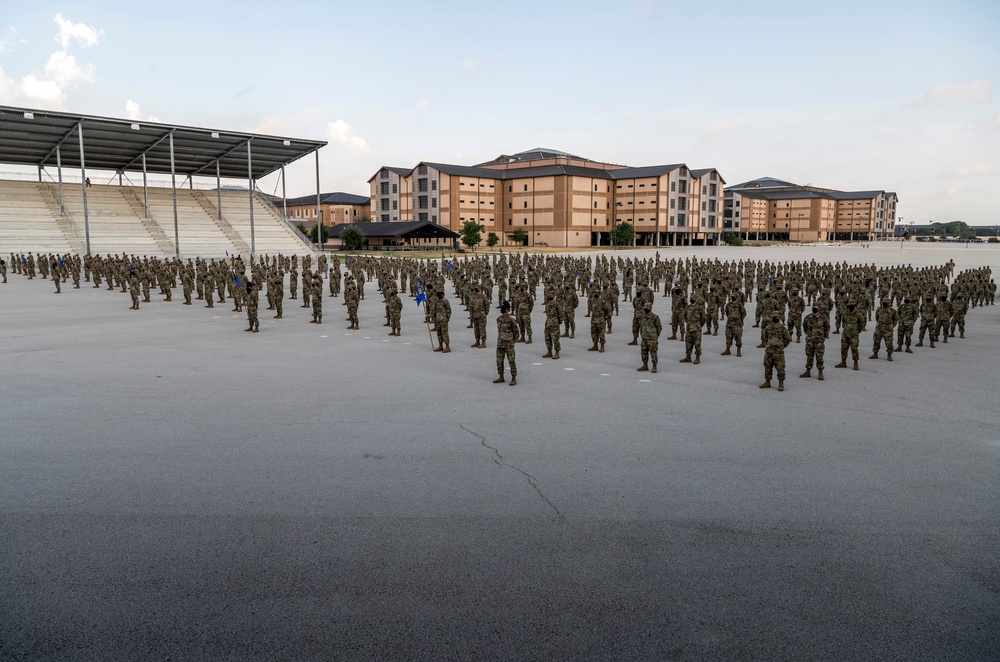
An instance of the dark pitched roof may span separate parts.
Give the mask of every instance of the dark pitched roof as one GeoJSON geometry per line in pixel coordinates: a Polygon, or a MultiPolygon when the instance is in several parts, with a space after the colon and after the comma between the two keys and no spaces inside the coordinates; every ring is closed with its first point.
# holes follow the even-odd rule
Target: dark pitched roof
{"type": "Polygon", "coordinates": [[[731,191],[741,191],[745,189],[778,188],[783,187],[795,187],[799,185],[772,177],[762,177],[757,179],[730,186],[726,188],[731,191]]]}
{"type": "Polygon", "coordinates": [[[589,159],[553,149],[539,147],[510,155],[502,154],[494,159],[476,165],[480,166],[506,164],[516,162],[524,162],[547,159],[560,158],[589,161],[589,159]]]}
{"type": "Polygon", "coordinates": [[[687,167],[684,163],[672,164],[621,168],[609,171],[613,179],[627,179],[647,177],[655,177],[667,174],[682,167],[687,167]]]}
{"type": "Polygon", "coordinates": [[[377,177],[379,173],[383,170],[387,170],[396,174],[402,177],[406,177],[412,170],[412,168],[397,167],[389,166],[383,166],[367,180],[369,183],[377,177]]]}
{"type": "MultiPolygon", "coordinates": [[[[499,171],[486,168],[423,161],[418,165],[426,165],[446,174],[463,176],[476,177],[495,179],[502,179],[501,175],[503,171],[499,171]]],[[[411,172],[417,168],[413,168],[411,172]]]]}
{"type": "Polygon", "coordinates": [[[739,191],[739,194],[743,197],[758,199],[771,200],[810,199],[833,199],[830,194],[822,192],[800,188],[796,188],[793,190],[784,189],[774,190],[768,190],[764,189],[739,191]]]}
{"type": "Polygon", "coordinates": [[[874,190],[870,191],[856,191],[852,192],[834,191],[830,191],[829,195],[835,199],[840,200],[865,199],[875,198],[885,192],[881,190],[874,190]]]}
{"type": "MultiPolygon", "coordinates": [[[[370,204],[371,200],[368,196],[363,196],[342,192],[335,192],[331,193],[320,193],[321,204],[332,204],[365,205],[370,204]]],[[[313,194],[311,195],[301,196],[294,198],[288,198],[285,202],[288,206],[309,205],[315,205],[317,196],[313,194]]],[[[274,199],[279,206],[281,202],[280,197],[274,199]]]]}
{"type": "Polygon", "coordinates": [[[356,227],[362,230],[367,238],[383,238],[398,239],[421,238],[444,238],[457,239],[460,235],[447,228],[428,221],[401,221],[399,222],[377,222],[358,224],[339,224],[332,226],[329,231],[331,237],[337,237],[344,228],[351,227],[356,227]]]}

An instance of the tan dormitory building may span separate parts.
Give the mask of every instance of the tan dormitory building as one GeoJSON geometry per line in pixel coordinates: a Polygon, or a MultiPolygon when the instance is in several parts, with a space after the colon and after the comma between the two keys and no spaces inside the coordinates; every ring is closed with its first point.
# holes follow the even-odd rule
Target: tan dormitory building
{"type": "Polygon", "coordinates": [[[512,233],[519,227],[526,233],[525,246],[609,246],[611,229],[621,222],[633,223],[638,246],[717,244],[722,228],[723,179],[715,168],[691,170],[685,164],[633,167],[599,162],[548,149],[535,149],[471,166],[423,162],[412,168],[383,167],[370,178],[372,218],[378,222],[412,220],[433,222],[459,233],[465,221],[475,221],[484,226],[483,241],[490,232],[495,232],[503,245],[513,245],[512,233]]]}
{"type": "MultiPolygon", "coordinates": [[[[372,214],[369,197],[342,192],[333,193],[321,193],[319,197],[320,204],[318,208],[324,225],[329,226],[345,223],[355,223],[365,219],[371,220],[372,214]]],[[[287,209],[286,217],[293,223],[313,224],[317,223],[317,197],[315,194],[283,200],[279,197],[271,200],[279,210],[287,209]]]]}
{"type": "Polygon", "coordinates": [[[823,241],[869,241],[887,239],[894,237],[898,198],[896,193],[878,190],[848,192],[809,186],[803,186],[769,177],[765,177],[726,188],[723,230],[734,232],[748,239],[785,240],[806,242],[823,241]]]}

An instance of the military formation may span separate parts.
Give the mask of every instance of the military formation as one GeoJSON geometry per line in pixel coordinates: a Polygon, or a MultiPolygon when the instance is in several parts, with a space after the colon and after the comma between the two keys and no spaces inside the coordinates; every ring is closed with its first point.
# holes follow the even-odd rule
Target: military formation
{"type": "Polygon", "coordinates": [[[545,351],[541,358],[560,359],[564,339],[575,340],[577,311],[585,300],[592,352],[604,352],[622,303],[632,303],[631,346],[639,346],[642,371],[658,372],[662,321],[654,309],[657,298],[670,298],[669,341],[683,342],[684,356],[679,363],[702,364],[704,336],[718,336],[722,324],[725,346],[721,356],[741,358],[748,303],[755,302],[753,328],[760,328],[759,349],[763,349],[764,389],[777,377],[779,391],[786,389],[786,348],[805,339],[803,378],[825,379],[825,345],[832,335],[840,335],[840,367],[858,370],[863,336],[872,322],[872,361],[923,346],[965,337],[968,310],[995,303],[996,286],[989,267],[955,273],[954,262],[931,267],[855,265],[840,263],[700,260],[695,257],[667,259],[598,255],[576,256],[516,254],[422,260],[399,257],[274,256],[181,259],[119,255],[36,255],[29,252],[0,259],[0,275],[6,284],[8,270],[29,280],[50,280],[57,295],[65,284],[129,292],[133,311],[150,302],[154,289],[167,302],[178,288],[186,306],[202,301],[207,309],[231,300],[234,311],[247,313],[247,332],[259,333],[259,300],[262,292],[274,319],[282,320],[286,281],[289,299],[312,311],[310,323],[323,324],[323,298],[341,298],[349,329],[361,329],[359,311],[368,281],[374,281],[383,298],[385,324],[391,337],[402,334],[403,295],[419,301],[429,333],[436,334],[435,352],[451,353],[452,299],[467,315],[475,349],[487,348],[487,318],[496,298],[500,314],[496,321],[497,383],[517,383],[515,344],[533,344],[532,314],[540,291],[545,351]]]}

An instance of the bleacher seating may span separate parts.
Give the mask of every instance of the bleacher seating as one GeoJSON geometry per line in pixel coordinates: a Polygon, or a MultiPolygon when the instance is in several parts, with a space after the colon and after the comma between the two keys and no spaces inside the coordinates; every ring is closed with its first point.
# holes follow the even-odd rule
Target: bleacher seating
{"type": "MultiPolygon", "coordinates": [[[[79,184],[63,186],[63,197],[66,217],[59,216],[58,191],[54,184],[20,181],[0,180],[0,254],[29,250],[56,253],[84,251],[84,225],[83,194],[79,184]]],[[[86,189],[91,252],[170,256],[174,254],[174,213],[171,189],[152,187],[148,189],[149,217],[143,212],[143,189],[96,184],[86,189]]],[[[237,191],[222,191],[223,219],[218,219],[217,192],[177,188],[177,225],[181,255],[214,257],[249,253],[251,241],[248,193],[237,191]]],[[[257,254],[304,254],[311,249],[259,196],[254,196],[254,242],[257,254]]]]}
{"type": "Polygon", "coordinates": [[[47,192],[42,183],[22,181],[1,181],[0,186],[0,256],[5,256],[12,252],[16,253],[28,251],[61,254],[74,251],[70,241],[57,222],[58,208],[55,209],[55,215],[46,201],[47,192]]]}

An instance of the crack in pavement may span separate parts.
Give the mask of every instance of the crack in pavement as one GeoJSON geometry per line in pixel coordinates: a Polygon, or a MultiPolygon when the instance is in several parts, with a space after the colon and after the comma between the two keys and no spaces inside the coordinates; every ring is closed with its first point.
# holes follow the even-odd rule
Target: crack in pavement
{"type": "Polygon", "coordinates": [[[494,463],[501,467],[509,468],[523,475],[534,490],[545,503],[555,512],[558,518],[563,517],[560,511],[546,495],[541,490],[535,477],[516,466],[510,464],[503,461],[503,456],[497,448],[488,444],[485,437],[471,430],[460,424],[459,427],[478,438],[483,446],[488,449],[492,450],[495,456],[493,459],[494,463]]]}

